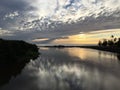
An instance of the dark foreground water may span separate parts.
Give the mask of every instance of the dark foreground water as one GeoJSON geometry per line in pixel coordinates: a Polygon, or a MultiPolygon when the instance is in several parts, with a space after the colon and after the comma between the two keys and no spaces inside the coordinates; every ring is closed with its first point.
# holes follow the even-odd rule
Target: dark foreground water
{"type": "Polygon", "coordinates": [[[33,61],[31,59],[31,62],[26,65],[20,74],[15,77],[12,77],[9,81],[9,82],[4,85],[0,87],[0,90],[120,90],[120,55],[108,52],[95,50],[90,49],[76,48],[59,48],[61,49],[55,48],[40,48],[41,55],[40,56],[37,60],[33,61]]]}

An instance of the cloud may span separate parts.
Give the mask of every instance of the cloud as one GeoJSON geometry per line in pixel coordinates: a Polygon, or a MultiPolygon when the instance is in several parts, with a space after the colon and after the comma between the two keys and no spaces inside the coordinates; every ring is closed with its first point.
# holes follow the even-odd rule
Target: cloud
{"type": "Polygon", "coordinates": [[[13,18],[19,15],[18,12],[12,12],[14,13],[10,13],[4,16],[6,17],[4,19],[8,18],[15,19],[13,18]]]}
{"type": "MultiPolygon", "coordinates": [[[[34,12],[39,18],[34,19],[33,21],[27,22],[25,23],[25,27],[29,27],[28,28],[32,26],[34,30],[50,30],[48,29],[54,30],[59,29],[58,27],[62,25],[71,24],[75,23],[76,26],[76,23],[86,22],[87,22],[88,24],[92,22],[88,22],[91,21],[95,23],[98,22],[98,23],[102,21],[100,20],[104,20],[105,24],[106,23],[108,22],[108,18],[111,18],[111,20],[119,19],[120,18],[119,13],[120,15],[120,1],[118,0],[107,0],[109,1],[103,0],[52,0],[50,1],[46,0],[42,1],[40,0],[36,0],[34,3],[33,0],[28,0],[29,4],[36,9],[34,12]]],[[[119,28],[119,26],[115,26],[111,24],[108,25],[112,28],[116,27],[119,28]]],[[[89,32],[89,27],[88,30],[89,32]]],[[[83,24],[84,27],[84,23],[83,24]]],[[[103,28],[102,26],[101,28],[103,28]]]]}
{"type": "MultiPolygon", "coordinates": [[[[11,1],[5,0],[1,0],[0,3],[0,26],[3,30],[7,30],[13,33],[14,33],[14,37],[12,37],[10,38],[24,39],[43,38],[48,38],[52,39],[60,37],[68,36],[74,34],[78,34],[81,32],[89,32],[98,30],[113,29],[120,28],[120,0],[19,0],[9,0],[11,1]]],[[[5,36],[3,32],[1,35],[5,36]]]]}
{"type": "Polygon", "coordinates": [[[3,30],[1,27],[0,29],[0,36],[12,36],[14,34],[8,30],[3,30]]]}
{"type": "MultiPolygon", "coordinates": [[[[15,10],[23,11],[25,9],[26,5],[25,1],[23,0],[18,1],[20,0],[9,0],[11,1],[5,0],[1,0],[0,3],[1,10],[0,8],[1,12],[3,8],[3,12],[5,8],[7,11],[17,11],[15,10]]],[[[5,10],[5,12],[6,12],[6,11],[5,10]]]]}
{"type": "MultiPolygon", "coordinates": [[[[27,13],[32,10],[34,9],[30,6],[29,5],[25,0],[19,0],[21,1],[17,0],[9,0],[11,1],[7,0],[1,0],[0,3],[0,27],[4,28],[2,29],[7,29],[11,30],[14,29],[10,27],[16,27],[20,26],[20,22],[25,19],[26,16],[27,18],[27,13]]],[[[18,30],[18,28],[17,28],[12,31],[17,30],[18,30]]]]}

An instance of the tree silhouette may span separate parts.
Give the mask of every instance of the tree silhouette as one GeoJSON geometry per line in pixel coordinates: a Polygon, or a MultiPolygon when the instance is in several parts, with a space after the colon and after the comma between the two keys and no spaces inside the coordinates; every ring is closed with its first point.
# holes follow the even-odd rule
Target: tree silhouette
{"type": "Polygon", "coordinates": [[[102,43],[99,39],[98,45],[101,46],[102,46],[102,43]]]}
{"type": "Polygon", "coordinates": [[[108,46],[113,46],[114,44],[115,43],[111,40],[108,40],[108,46]]]}
{"type": "Polygon", "coordinates": [[[117,38],[113,36],[115,35],[111,35],[111,39],[106,40],[108,39],[99,40],[98,44],[99,46],[103,46],[116,47],[120,47],[120,38],[117,38]]]}
{"type": "Polygon", "coordinates": [[[103,46],[107,46],[108,44],[107,40],[105,39],[104,38],[102,45],[103,46]]]}
{"type": "Polygon", "coordinates": [[[119,48],[120,46],[120,38],[118,38],[118,42],[117,40],[116,44],[119,48]]]}

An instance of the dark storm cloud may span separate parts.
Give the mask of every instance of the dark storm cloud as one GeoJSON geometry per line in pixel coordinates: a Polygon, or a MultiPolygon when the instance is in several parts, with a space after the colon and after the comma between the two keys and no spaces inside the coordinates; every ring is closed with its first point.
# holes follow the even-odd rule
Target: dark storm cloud
{"type": "Polygon", "coordinates": [[[0,10],[4,12],[16,11],[23,11],[27,9],[28,9],[28,5],[26,1],[24,0],[0,0],[0,8],[1,6],[0,10]],[[7,10],[8,11],[6,11],[6,10],[7,10]]]}
{"type": "Polygon", "coordinates": [[[10,27],[14,27],[19,26],[16,24],[19,24],[21,17],[24,19],[25,12],[26,14],[27,12],[28,11],[33,10],[33,7],[29,6],[29,4],[24,0],[0,0],[0,27],[4,29],[10,29],[10,27]],[[16,11],[18,14],[15,18],[14,15],[12,19],[11,16],[11,15],[15,13],[16,11]],[[10,17],[5,17],[8,16],[10,17]],[[19,22],[18,21],[19,19],[19,22]]]}

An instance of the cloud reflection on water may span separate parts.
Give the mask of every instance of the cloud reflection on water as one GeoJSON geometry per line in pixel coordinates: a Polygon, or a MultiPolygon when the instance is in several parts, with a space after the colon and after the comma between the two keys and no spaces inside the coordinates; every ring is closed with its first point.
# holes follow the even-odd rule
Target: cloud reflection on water
{"type": "Polygon", "coordinates": [[[103,52],[101,50],[101,61],[99,61],[99,52],[96,50],[92,50],[94,52],[90,54],[89,52],[92,51],[89,49],[83,49],[79,48],[65,49],[49,48],[51,49],[39,49],[43,52],[42,54],[37,60],[33,61],[30,62],[25,68],[22,73],[18,77],[11,79],[10,83],[6,85],[4,89],[2,90],[9,90],[11,87],[11,90],[56,90],[101,90],[119,90],[120,88],[119,84],[120,82],[120,76],[119,78],[120,73],[119,71],[120,63],[116,62],[119,60],[117,58],[113,58],[112,59],[111,54],[115,55],[113,53],[103,52]],[[81,51],[82,54],[84,50],[84,54],[86,57],[86,59],[84,58],[85,60],[81,60],[80,55],[83,55],[79,53],[76,50],[81,51]],[[96,60],[90,60],[92,59],[92,56],[97,57],[96,60]],[[74,51],[74,55],[72,54],[69,53],[74,51]],[[63,58],[61,57],[65,57],[64,60],[62,60],[63,58]],[[102,53],[106,53],[106,55],[104,54],[102,53]],[[91,57],[87,57],[90,55],[91,57]],[[110,56],[111,58],[111,59],[109,58],[110,56]],[[75,55],[76,53],[76,57],[75,55]],[[101,63],[102,61],[102,65],[101,63]]]}

